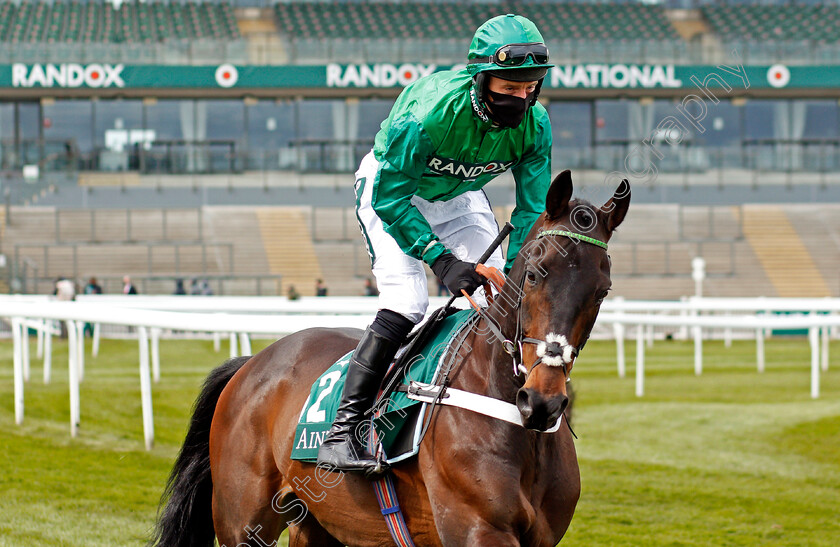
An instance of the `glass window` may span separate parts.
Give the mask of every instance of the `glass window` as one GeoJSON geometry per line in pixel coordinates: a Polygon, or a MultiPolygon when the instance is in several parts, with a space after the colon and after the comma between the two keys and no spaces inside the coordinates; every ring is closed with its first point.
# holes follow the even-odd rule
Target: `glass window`
{"type": "Polygon", "coordinates": [[[247,141],[246,162],[245,169],[284,169],[292,167],[296,158],[294,151],[289,148],[288,143],[295,138],[296,133],[295,122],[295,103],[290,101],[282,101],[263,100],[246,107],[246,135],[247,141]]]}
{"type": "Polygon", "coordinates": [[[198,101],[206,104],[206,139],[211,140],[231,140],[241,144],[245,130],[244,114],[245,110],[244,102],[240,99],[232,100],[216,100],[198,101]]]}
{"type": "Polygon", "coordinates": [[[16,155],[14,151],[14,103],[0,103],[0,169],[10,169],[16,162],[16,155]]]}
{"type": "Polygon", "coordinates": [[[744,134],[744,138],[749,140],[754,139],[770,139],[774,137],[774,127],[775,115],[777,110],[776,105],[779,101],[749,100],[744,107],[744,119],[745,125],[744,134]]]}
{"type": "Polygon", "coordinates": [[[279,102],[267,100],[262,100],[257,103],[247,107],[247,137],[250,150],[273,150],[287,146],[289,141],[295,138],[294,115],[294,104],[290,102],[279,102]]]}
{"type": "Polygon", "coordinates": [[[14,138],[14,103],[0,103],[0,139],[5,140],[14,138]]]}
{"type": "Polygon", "coordinates": [[[18,111],[18,116],[20,131],[20,138],[24,141],[36,141],[39,137],[39,127],[40,123],[39,116],[40,104],[31,102],[22,102],[16,104],[18,111]]]}
{"type": "Polygon", "coordinates": [[[44,127],[44,137],[46,141],[71,142],[77,153],[88,154],[93,150],[92,135],[92,102],[88,100],[70,100],[58,99],[52,104],[43,105],[44,127]]]}
{"type": "Polygon", "coordinates": [[[186,99],[184,100],[161,100],[145,105],[146,130],[155,143],[144,156],[142,168],[148,172],[194,172],[204,166],[196,160],[196,154],[192,147],[188,147],[177,142],[184,140],[191,141],[195,139],[196,119],[196,101],[186,99]]]}
{"type": "Polygon", "coordinates": [[[173,140],[184,139],[187,132],[192,137],[194,126],[194,100],[159,100],[153,104],[146,105],[146,129],[154,131],[156,140],[173,140]],[[185,124],[189,126],[187,130],[183,129],[185,124]]]}
{"type": "Polygon", "coordinates": [[[707,102],[708,112],[704,125],[706,130],[704,134],[698,137],[699,142],[708,146],[718,147],[725,146],[739,146],[742,137],[741,130],[741,107],[733,106],[730,101],[723,100],[716,105],[707,102]]]}
{"type": "Polygon", "coordinates": [[[372,141],[377,133],[380,129],[381,124],[388,116],[394,103],[394,100],[378,99],[362,100],[359,106],[358,139],[372,141]]]}
{"type": "Polygon", "coordinates": [[[596,115],[595,128],[596,141],[600,142],[620,140],[625,142],[629,137],[629,101],[621,100],[599,100],[595,102],[596,115]]]}
{"type": "Polygon", "coordinates": [[[805,101],[805,118],[803,134],[803,138],[837,138],[840,130],[840,108],[835,101],[822,100],[822,101],[815,100],[813,101],[805,101]]]}
{"type": "Polygon", "coordinates": [[[309,139],[324,139],[329,140],[334,138],[334,109],[342,111],[344,101],[324,100],[313,99],[311,100],[304,100],[298,103],[298,112],[300,123],[299,133],[298,138],[309,139]]]}
{"type": "Polygon", "coordinates": [[[132,144],[130,137],[132,131],[136,132],[142,130],[142,104],[140,100],[99,100],[93,102],[95,126],[95,146],[114,151],[122,151],[132,144]]]}
{"type": "Polygon", "coordinates": [[[589,102],[574,102],[557,101],[549,103],[548,111],[552,126],[553,146],[558,147],[587,147],[591,144],[592,132],[591,114],[593,105],[589,102]]]}

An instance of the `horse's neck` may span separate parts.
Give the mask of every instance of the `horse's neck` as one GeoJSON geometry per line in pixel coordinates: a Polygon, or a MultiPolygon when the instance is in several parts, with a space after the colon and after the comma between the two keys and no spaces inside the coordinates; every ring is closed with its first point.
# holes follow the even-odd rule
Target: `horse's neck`
{"type": "MultiPolygon", "coordinates": [[[[474,392],[514,403],[517,391],[521,386],[513,372],[512,357],[503,350],[502,342],[492,329],[488,328],[485,319],[481,318],[469,334],[468,342],[469,354],[464,357],[471,363],[463,368],[461,380],[464,389],[474,392]]],[[[516,324],[515,314],[516,310],[514,306],[504,306],[498,301],[487,310],[486,315],[501,331],[505,338],[514,341],[516,324]]]]}

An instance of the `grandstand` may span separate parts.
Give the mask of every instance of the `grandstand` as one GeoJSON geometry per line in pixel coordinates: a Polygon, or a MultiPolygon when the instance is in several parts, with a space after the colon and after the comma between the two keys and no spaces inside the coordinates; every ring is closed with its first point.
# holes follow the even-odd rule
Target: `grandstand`
{"type": "MultiPolygon", "coordinates": [[[[462,63],[473,30],[490,16],[514,11],[532,18],[544,32],[556,69],[543,85],[542,96],[554,127],[553,167],[573,169],[578,190],[598,186],[609,172],[655,168],[655,181],[634,180],[634,205],[612,248],[616,294],[634,298],[676,298],[693,293],[690,259],[703,255],[708,265],[707,295],[840,295],[840,241],[835,204],[840,200],[840,6],[835,2],[717,2],[670,0],[665,2],[511,1],[210,1],[0,0],[0,177],[5,205],[1,212],[0,251],[8,258],[0,289],[47,292],[55,275],[100,276],[112,291],[126,272],[141,281],[144,292],[170,292],[175,277],[207,277],[218,294],[281,294],[290,283],[309,295],[316,277],[324,277],[333,294],[359,294],[370,269],[357,232],[349,192],[353,172],[403,84],[377,81],[387,71],[412,75],[462,63]],[[686,129],[677,143],[657,124],[675,115],[686,129]],[[720,74],[732,88],[708,87],[714,101],[697,84],[720,74]],[[749,86],[721,69],[743,63],[749,86]],[[377,75],[362,82],[361,73],[377,75]]],[[[486,190],[502,216],[510,210],[512,181],[504,176],[486,190]]]]}
{"type": "Polygon", "coordinates": [[[142,2],[135,0],[118,3],[96,1],[16,2],[4,0],[0,5],[0,41],[12,43],[42,43],[51,44],[64,42],[103,43],[121,43],[125,42],[144,43],[210,38],[221,40],[234,40],[240,37],[232,5],[227,2],[142,2]]]}
{"type": "MultiPolygon", "coordinates": [[[[169,293],[176,278],[211,278],[217,294],[253,294],[262,275],[261,294],[280,294],[291,283],[303,294],[313,294],[314,280],[323,277],[334,295],[362,295],[364,279],[370,275],[368,258],[360,238],[353,208],[332,206],[278,207],[209,206],[190,210],[83,209],[71,210],[48,207],[13,208],[13,222],[5,231],[3,251],[16,261],[26,261],[30,274],[21,280],[34,292],[48,292],[55,277],[65,274],[81,281],[92,275],[106,281],[106,290],[118,291],[118,282],[126,272],[148,292],[169,293]]],[[[694,293],[690,262],[696,255],[706,258],[708,279],[704,293],[708,296],[840,296],[840,254],[837,247],[840,230],[840,205],[768,205],[710,206],[635,204],[610,246],[615,295],[631,298],[674,299],[694,293]]],[[[512,207],[497,207],[498,220],[507,219],[512,207]]]]}

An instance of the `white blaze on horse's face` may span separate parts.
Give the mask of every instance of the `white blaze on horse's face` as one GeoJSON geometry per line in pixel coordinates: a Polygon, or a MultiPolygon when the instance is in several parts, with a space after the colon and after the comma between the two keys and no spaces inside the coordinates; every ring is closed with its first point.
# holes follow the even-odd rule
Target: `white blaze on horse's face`
{"type": "Polygon", "coordinates": [[[574,355],[574,347],[568,343],[567,339],[564,335],[560,335],[555,333],[549,333],[546,337],[545,341],[538,343],[536,350],[537,356],[541,358],[541,362],[549,366],[563,366],[572,363],[574,355]],[[555,343],[560,346],[561,350],[560,354],[555,354],[547,355],[546,352],[549,344],[555,343]]]}

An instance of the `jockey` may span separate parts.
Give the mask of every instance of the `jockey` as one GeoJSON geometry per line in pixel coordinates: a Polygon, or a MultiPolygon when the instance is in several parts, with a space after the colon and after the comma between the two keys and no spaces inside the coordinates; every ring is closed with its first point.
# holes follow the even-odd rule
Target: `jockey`
{"type": "Polygon", "coordinates": [[[379,313],[364,333],[349,363],[342,400],[333,425],[318,451],[318,463],[336,470],[374,474],[379,463],[364,447],[366,439],[357,439],[356,428],[373,405],[382,379],[400,345],[425,314],[429,302],[424,261],[453,294],[472,293],[486,280],[475,271],[475,262],[500,231],[482,186],[509,169],[516,183],[516,205],[510,220],[515,227],[510,237],[506,264],[498,248],[486,265],[508,270],[534,222],[545,208],[545,198],[550,182],[552,134],[548,114],[537,100],[543,80],[549,68],[547,47],[535,24],[525,17],[510,14],[490,19],[477,29],[469,50],[467,67],[461,70],[439,72],[419,79],[401,93],[375,139],[374,149],[364,157],[355,176],[356,211],[379,290],[379,313]]]}

